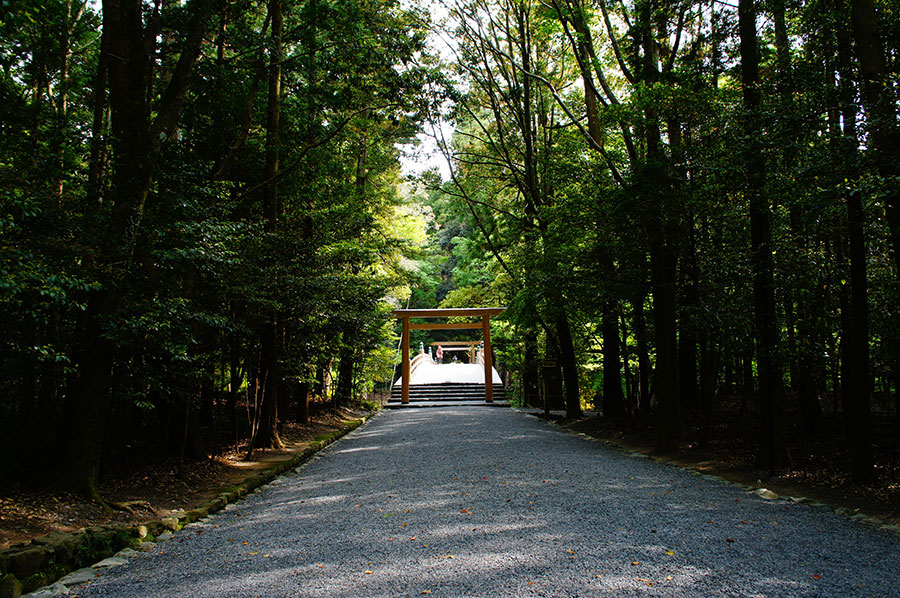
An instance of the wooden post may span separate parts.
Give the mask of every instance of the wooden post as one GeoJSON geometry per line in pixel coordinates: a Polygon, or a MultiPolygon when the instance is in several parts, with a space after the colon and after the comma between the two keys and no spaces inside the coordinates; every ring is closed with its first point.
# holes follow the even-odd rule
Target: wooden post
{"type": "Polygon", "coordinates": [[[409,404],[410,364],[410,352],[409,348],[410,332],[410,321],[408,317],[402,317],[402,330],[401,343],[402,347],[401,358],[402,394],[401,399],[401,404],[409,404]]]}
{"type": "Polygon", "coordinates": [[[492,359],[490,335],[490,316],[485,314],[482,318],[483,329],[484,351],[485,390],[486,402],[491,404],[493,400],[492,359]]]}

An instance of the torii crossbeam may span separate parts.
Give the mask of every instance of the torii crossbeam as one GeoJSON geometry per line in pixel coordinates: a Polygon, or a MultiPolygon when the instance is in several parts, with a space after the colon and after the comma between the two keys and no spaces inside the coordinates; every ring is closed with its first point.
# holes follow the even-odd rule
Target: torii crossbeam
{"type": "Polygon", "coordinates": [[[484,342],[485,392],[486,402],[493,403],[492,354],[491,350],[490,317],[498,315],[504,311],[506,307],[491,307],[489,308],[457,308],[435,309],[399,309],[392,312],[394,316],[402,320],[402,335],[401,339],[402,353],[401,364],[402,390],[401,403],[409,403],[410,362],[409,339],[409,329],[471,329],[481,327],[484,342]],[[480,317],[482,322],[456,323],[410,324],[410,318],[429,318],[462,317],[480,317]]]}

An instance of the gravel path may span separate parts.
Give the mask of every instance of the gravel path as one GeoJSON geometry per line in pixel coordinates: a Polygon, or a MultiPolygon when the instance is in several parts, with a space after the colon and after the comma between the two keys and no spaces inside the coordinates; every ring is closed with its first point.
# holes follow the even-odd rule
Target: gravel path
{"type": "Polygon", "coordinates": [[[320,457],[206,521],[186,528],[151,552],[137,555],[74,592],[81,597],[211,596],[264,597],[457,596],[900,596],[900,537],[823,509],[781,500],[765,500],[751,493],[646,459],[612,450],[509,409],[463,408],[389,411],[322,452],[320,457]]]}

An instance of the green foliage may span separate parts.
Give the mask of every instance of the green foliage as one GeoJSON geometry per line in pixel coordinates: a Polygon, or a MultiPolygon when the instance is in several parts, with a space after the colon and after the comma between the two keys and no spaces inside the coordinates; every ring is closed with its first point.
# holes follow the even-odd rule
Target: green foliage
{"type": "MultiPolygon", "coordinates": [[[[111,409],[106,456],[114,460],[129,447],[150,447],[149,439],[160,436],[159,450],[184,450],[171,427],[189,426],[189,444],[216,420],[253,412],[265,383],[259,362],[265,334],[274,317],[283,331],[276,358],[284,397],[292,397],[297,383],[313,383],[313,396],[325,393],[315,383],[344,350],[354,355],[353,396],[362,397],[390,376],[394,354],[393,322],[386,314],[415,278],[407,266],[421,257],[427,215],[402,196],[396,145],[412,139],[435,98],[415,93],[438,76],[423,48],[428,19],[392,0],[322,0],[285,7],[277,220],[267,219],[263,209],[267,136],[269,22],[266,3],[245,1],[208,6],[211,28],[192,72],[177,127],[162,148],[141,213],[131,263],[104,262],[113,210],[116,152],[105,114],[108,89],[97,89],[101,22],[90,3],[50,0],[37,5],[17,2],[0,19],[0,189],[0,321],[4,331],[0,372],[0,436],[12,443],[27,434],[55,435],[63,429],[67,379],[83,370],[85,328],[103,297],[115,297],[100,327],[112,346],[111,409]]],[[[177,61],[194,3],[165,4],[157,22],[145,12],[145,28],[160,26],[150,94],[156,110],[169,100],[162,94],[177,61]]],[[[231,433],[248,426],[236,421],[231,433]]]]}

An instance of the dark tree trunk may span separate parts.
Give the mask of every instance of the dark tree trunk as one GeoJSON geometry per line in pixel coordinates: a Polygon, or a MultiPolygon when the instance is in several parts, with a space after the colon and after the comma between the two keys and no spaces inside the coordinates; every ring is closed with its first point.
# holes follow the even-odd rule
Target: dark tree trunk
{"type": "MultiPolygon", "coordinates": [[[[866,123],[870,133],[879,174],[888,181],[896,181],[900,174],[900,127],[897,120],[897,102],[892,86],[886,78],[888,74],[886,65],[884,45],[881,40],[873,0],[850,0],[852,26],[862,81],[862,100],[867,114],[866,123]]],[[[900,187],[895,182],[886,184],[883,198],[894,257],[895,273],[900,277],[900,187]]]]}
{"type": "MultiPolygon", "coordinates": [[[[851,458],[851,471],[854,481],[861,483],[872,481],[875,475],[871,441],[871,384],[869,354],[868,315],[868,297],[864,209],[860,192],[855,190],[845,193],[844,199],[847,211],[847,236],[849,248],[850,284],[850,311],[841,337],[846,344],[844,376],[842,383],[845,413],[848,420],[851,458]]],[[[837,32],[839,83],[838,96],[841,101],[842,130],[834,130],[839,159],[851,167],[855,178],[859,142],[856,128],[857,110],[855,103],[850,55],[851,45],[848,32],[839,26],[837,32]]],[[[869,28],[863,22],[871,16],[864,0],[857,0],[854,4],[854,25],[859,45],[861,36],[865,37],[869,28]]],[[[867,64],[876,57],[869,54],[880,50],[871,47],[859,49],[861,66],[866,74],[866,66],[862,64],[865,53],[867,64]]],[[[897,244],[896,221],[889,223],[895,234],[895,255],[900,248],[897,244]]],[[[874,94],[881,91],[865,89],[870,84],[864,81],[864,91],[874,94]]],[[[876,77],[879,64],[869,65],[876,77]]],[[[843,0],[837,0],[838,10],[843,13],[843,0]]],[[[882,141],[876,143],[876,151],[882,152],[883,148],[882,141]]],[[[895,118],[889,111],[881,117],[895,118]]],[[[895,160],[900,155],[893,146],[895,160]]],[[[890,165],[888,169],[897,169],[896,165],[890,165]]],[[[869,108],[873,97],[866,109],[874,116],[869,108]]]]}
{"type": "Polygon", "coordinates": [[[296,391],[297,399],[297,408],[295,420],[299,423],[304,424],[309,423],[309,411],[310,389],[311,385],[309,381],[306,381],[298,383],[296,391]]]}
{"type": "Polygon", "coordinates": [[[103,289],[89,299],[82,350],[76,358],[77,372],[71,399],[73,417],[69,424],[69,449],[65,454],[66,485],[74,490],[97,497],[96,486],[110,396],[111,371],[114,361],[114,347],[105,330],[118,311],[124,275],[132,268],[132,258],[157,160],[163,144],[177,124],[193,65],[199,53],[207,18],[207,0],[192,1],[189,6],[193,13],[177,65],[152,118],[145,93],[150,75],[141,2],[137,0],[108,0],[103,2],[103,48],[112,60],[107,59],[114,167],[110,197],[113,213],[104,233],[98,261],[104,268],[103,289]]]}
{"type": "Polygon", "coordinates": [[[644,308],[644,296],[640,295],[633,301],[633,324],[635,335],[638,364],[638,402],[639,410],[643,413],[648,413],[651,405],[650,378],[650,364],[644,308]]]}
{"type": "Polygon", "coordinates": [[[602,404],[604,416],[611,417],[620,417],[625,415],[626,411],[622,387],[618,321],[618,314],[615,309],[615,303],[611,300],[606,300],[604,304],[602,317],[603,345],[603,399],[602,404]]]}
{"type": "Polygon", "coordinates": [[[106,416],[108,411],[114,350],[111,342],[104,333],[104,315],[114,311],[108,293],[100,291],[89,299],[87,311],[87,327],[85,331],[85,343],[75,357],[79,367],[72,388],[72,409],[66,421],[66,449],[63,454],[65,478],[64,485],[75,492],[95,498],[99,498],[97,486],[102,449],[106,431],[106,416]]]}
{"type": "Polygon", "coordinates": [[[566,410],[566,419],[574,419],[582,416],[579,388],[577,365],[572,336],[567,315],[563,313],[556,318],[556,329],[559,343],[560,357],[563,372],[566,410]]]}
{"type": "Polygon", "coordinates": [[[682,256],[682,275],[684,282],[683,302],[680,306],[678,355],[679,365],[679,398],[682,406],[691,409],[697,408],[698,398],[697,351],[697,330],[699,326],[696,315],[699,304],[699,279],[693,223],[689,218],[685,225],[688,232],[687,240],[682,256]]]}
{"type": "Polygon", "coordinates": [[[91,215],[96,213],[100,203],[104,160],[103,156],[105,144],[103,139],[103,135],[107,109],[106,95],[107,79],[107,64],[108,54],[106,50],[106,36],[101,36],[101,47],[99,55],[97,73],[95,78],[93,94],[93,117],[91,137],[87,194],[87,204],[86,214],[91,215]]]}
{"type": "MultiPolygon", "coordinates": [[[[265,183],[263,187],[263,214],[267,231],[271,232],[276,230],[281,212],[278,185],[276,179],[279,169],[282,43],[283,17],[282,19],[282,0],[269,0],[268,10],[271,21],[271,34],[269,42],[269,69],[267,105],[265,183]]],[[[253,447],[283,447],[278,432],[278,414],[279,392],[281,385],[279,365],[283,331],[277,313],[270,313],[262,338],[261,367],[264,389],[260,406],[259,428],[253,442],[253,447]]]]}
{"type": "Polygon", "coordinates": [[[784,412],[784,393],[779,351],[779,335],[776,313],[770,206],[763,192],[763,184],[766,174],[760,139],[763,133],[760,123],[759,52],[756,28],[757,10],[753,0],[739,0],[739,29],[743,98],[747,114],[746,131],[747,139],[744,157],[747,178],[746,189],[749,200],[751,235],[751,257],[754,276],[753,288],[756,327],[757,367],[759,381],[760,435],[758,463],[772,471],[788,461],[784,412]]]}
{"type": "Polygon", "coordinates": [[[234,436],[235,447],[237,448],[239,440],[239,434],[237,412],[238,398],[242,381],[242,376],[240,370],[240,351],[239,338],[236,332],[232,332],[229,336],[229,389],[227,405],[230,421],[230,429],[234,436]]]}
{"type": "Polygon", "coordinates": [[[277,321],[267,324],[262,338],[260,359],[261,395],[259,406],[258,427],[252,443],[254,448],[280,448],[284,446],[278,432],[279,415],[278,410],[279,403],[280,377],[278,358],[280,351],[280,338],[281,327],[277,321]]]}
{"type": "MultiPolygon", "coordinates": [[[[655,448],[657,452],[665,453],[677,450],[679,429],[677,325],[676,256],[673,246],[675,222],[666,207],[674,191],[668,170],[669,164],[663,150],[659,116],[652,105],[644,109],[646,154],[646,163],[639,175],[640,194],[647,221],[647,234],[650,251],[650,276],[653,301],[653,316],[656,345],[656,362],[654,382],[654,393],[656,401],[656,431],[655,448]]],[[[638,7],[640,47],[643,51],[641,69],[643,82],[651,86],[659,80],[659,47],[654,30],[655,21],[652,3],[648,0],[640,3],[638,7]]]]}
{"type": "Polygon", "coordinates": [[[677,370],[678,364],[676,330],[675,324],[677,309],[674,289],[675,283],[675,260],[670,248],[664,243],[657,243],[651,250],[651,279],[654,290],[653,301],[653,318],[656,336],[656,364],[654,382],[654,391],[656,402],[656,450],[662,453],[671,452],[677,449],[679,430],[679,403],[677,393],[677,370]]]}
{"type": "Polygon", "coordinates": [[[528,329],[524,335],[523,376],[523,390],[525,405],[533,407],[541,407],[540,392],[540,363],[537,332],[533,329],[528,329]]]}
{"type": "Polygon", "coordinates": [[[700,402],[701,420],[700,443],[702,447],[707,445],[712,427],[716,389],[716,384],[719,356],[711,341],[707,330],[701,330],[700,337],[700,402]]]}
{"type": "Polygon", "coordinates": [[[334,395],[334,406],[347,405],[352,401],[352,387],[354,367],[354,349],[346,346],[341,349],[339,360],[337,384],[334,395]]]}

